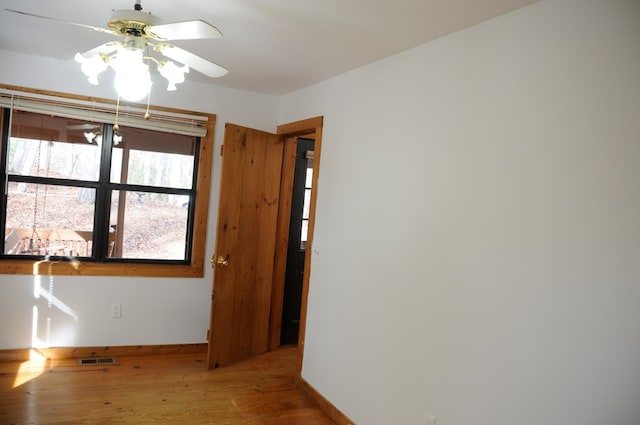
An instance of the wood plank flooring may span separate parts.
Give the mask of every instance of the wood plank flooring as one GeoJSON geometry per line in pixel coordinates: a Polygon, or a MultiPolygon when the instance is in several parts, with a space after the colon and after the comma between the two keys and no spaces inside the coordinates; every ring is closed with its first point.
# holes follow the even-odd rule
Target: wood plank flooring
{"type": "Polygon", "coordinates": [[[285,348],[259,356],[229,367],[208,371],[206,367],[206,353],[146,356],[116,358],[116,365],[79,365],[77,359],[19,362],[0,362],[0,425],[43,424],[150,424],[283,425],[334,425],[335,423],[322,413],[295,384],[294,375],[296,356],[296,348],[285,348]]]}

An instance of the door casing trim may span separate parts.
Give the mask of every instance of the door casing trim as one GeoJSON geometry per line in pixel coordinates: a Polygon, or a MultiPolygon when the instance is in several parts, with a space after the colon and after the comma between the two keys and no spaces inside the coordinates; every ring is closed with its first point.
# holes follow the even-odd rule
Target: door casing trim
{"type": "MultiPolygon", "coordinates": [[[[304,352],[304,347],[310,272],[317,197],[317,183],[320,172],[320,167],[323,121],[322,115],[315,117],[278,126],[276,134],[283,136],[285,141],[285,155],[287,151],[287,142],[294,145],[293,151],[295,156],[295,140],[298,136],[315,140],[314,151],[314,169],[312,181],[309,222],[303,279],[300,319],[296,367],[296,378],[300,383],[304,352]]],[[[279,311],[274,311],[272,303],[272,310],[270,328],[271,349],[277,349],[279,345],[282,309],[282,299],[284,295],[284,271],[281,276],[274,276],[274,282],[272,300],[279,298],[279,311]]],[[[290,210],[290,199],[288,208],[280,208],[278,220],[279,226],[277,234],[280,242],[281,231],[288,233],[290,210]],[[280,229],[280,224],[286,221],[286,229],[280,229]]],[[[286,264],[287,244],[276,244],[275,263],[282,262],[286,264]]],[[[283,186],[293,187],[293,172],[289,176],[290,181],[285,182],[284,174],[281,184],[283,186]]],[[[281,204],[285,197],[280,196],[281,204]]]]}

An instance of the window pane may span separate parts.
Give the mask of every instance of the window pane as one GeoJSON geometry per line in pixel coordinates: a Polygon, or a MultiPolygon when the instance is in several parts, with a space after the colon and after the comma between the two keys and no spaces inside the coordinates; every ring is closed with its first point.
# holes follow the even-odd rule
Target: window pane
{"type": "Polygon", "coordinates": [[[312,187],[313,169],[313,162],[312,160],[308,160],[306,172],[305,181],[305,188],[310,188],[312,187]]]}
{"type": "Polygon", "coordinates": [[[300,249],[304,251],[305,250],[308,237],[308,224],[310,209],[311,193],[313,174],[313,151],[309,151],[305,153],[307,159],[305,179],[305,186],[302,215],[300,243],[300,249]]]}
{"type": "Polygon", "coordinates": [[[13,111],[11,136],[9,141],[7,169],[9,174],[35,176],[81,180],[97,181],[99,173],[100,155],[99,141],[102,125],[94,123],[21,111],[13,111]]]}
{"type": "Polygon", "coordinates": [[[303,213],[302,218],[305,219],[309,219],[310,206],[311,196],[311,189],[305,189],[304,195],[303,208],[303,213]]]}
{"type": "Polygon", "coordinates": [[[121,127],[118,133],[122,138],[121,142],[114,146],[112,161],[111,183],[116,183],[187,189],[192,188],[196,141],[194,137],[158,132],[149,130],[121,127]]]}
{"type": "Polygon", "coordinates": [[[301,239],[300,246],[300,250],[305,250],[306,248],[306,244],[308,237],[308,220],[304,219],[303,219],[301,225],[302,223],[301,230],[301,236],[300,241],[301,239]]]}
{"type": "Polygon", "coordinates": [[[115,245],[112,256],[121,258],[136,259],[184,260],[187,240],[188,208],[188,197],[183,195],[176,195],[157,193],[149,193],[126,191],[113,191],[110,215],[110,227],[115,230],[115,245]]]}
{"type": "Polygon", "coordinates": [[[95,194],[95,189],[63,186],[9,182],[8,187],[6,228],[4,253],[26,255],[58,255],[91,256],[95,194]]]}

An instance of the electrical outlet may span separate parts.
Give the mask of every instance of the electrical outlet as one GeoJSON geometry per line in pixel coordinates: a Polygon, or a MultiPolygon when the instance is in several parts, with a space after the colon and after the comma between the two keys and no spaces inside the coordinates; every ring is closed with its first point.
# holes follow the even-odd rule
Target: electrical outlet
{"type": "Polygon", "coordinates": [[[122,316],[122,305],[120,304],[114,304],[113,303],[111,313],[112,311],[112,318],[121,318],[122,316]]]}
{"type": "Polygon", "coordinates": [[[425,418],[425,425],[436,425],[436,417],[433,415],[427,412],[426,411],[424,416],[425,418]]]}

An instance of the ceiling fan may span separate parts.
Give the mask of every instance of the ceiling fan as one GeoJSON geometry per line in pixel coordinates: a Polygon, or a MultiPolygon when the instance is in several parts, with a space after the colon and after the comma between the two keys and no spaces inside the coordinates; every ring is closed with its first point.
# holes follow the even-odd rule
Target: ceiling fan
{"type": "MultiPolygon", "coordinates": [[[[87,143],[91,144],[100,145],[103,136],[102,129],[102,125],[95,123],[85,123],[83,124],[74,124],[66,126],[66,130],[70,132],[82,132],[82,134],[86,140],[87,143]]],[[[123,140],[124,136],[124,131],[114,129],[112,137],[114,146],[118,146],[123,140]]]]}
{"type": "Polygon", "coordinates": [[[114,10],[107,24],[108,28],[102,28],[10,9],[4,9],[10,12],[42,19],[45,19],[86,28],[119,37],[119,40],[105,43],[83,53],[76,53],[75,58],[92,84],[98,84],[98,75],[110,66],[114,69],[116,89],[119,95],[128,100],[137,101],[148,95],[151,84],[149,69],[149,63],[155,63],[159,72],[168,82],[168,90],[176,90],[175,85],[184,81],[184,75],[191,68],[212,78],[224,76],[228,70],[216,64],[169,43],[167,41],[202,39],[223,37],[221,32],[214,26],[202,20],[168,23],[162,23],[161,19],[151,14],[142,11],[141,0],[136,0],[133,10],[114,10]],[[176,65],[173,61],[177,62],[183,66],[176,65]]]}

